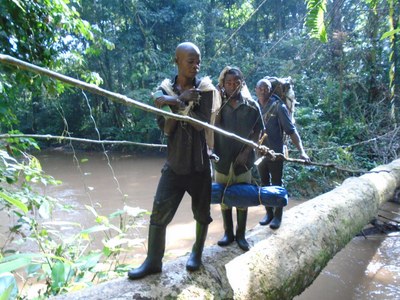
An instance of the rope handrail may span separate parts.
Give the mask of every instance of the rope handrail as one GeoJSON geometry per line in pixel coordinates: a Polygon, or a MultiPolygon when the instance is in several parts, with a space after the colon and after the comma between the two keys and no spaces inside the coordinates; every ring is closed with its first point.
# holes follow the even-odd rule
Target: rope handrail
{"type": "MultiPolygon", "coordinates": [[[[327,167],[332,167],[343,171],[355,173],[365,173],[365,170],[352,170],[339,167],[334,164],[328,163],[327,164],[307,161],[300,159],[287,158],[282,153],[276,153],[265,146],[244,138],[215,126],[208,123],[197,120],[188,116],[180,115],[165,111],[117,93],[108,91],[93,84],[90,84],[68,76],[31,64],[8,55],[0,54],[0,62],[9,65],[50,77],[56,79],[65,83],[82,89],[98,95],[103,96],[115,102],[130,106],[135,106],[145,111],[172,118],[192,124],[198,125],[203,128],[207,128],[238,141],[246,145],[258,150],[260,154],[271,159],[280,159],[289,162],[293,162],[307,165],[311,165],[327,167]]],[[[59,137],[62,139],[68,140],[91,141],[91,140],[68,137],[59,137]]],[[[50,138],[50,135],[45,135],[40,138],[50,138]]],[[[102,141],[92,141],[96,143],[105,143],[102,141]]],[[[6,135],[1,135],[0,137],[6,138],[6,135]]],[[[123,141],[118,142],[123,144],[123,141]]],[[[23,135],[26,137],[29,135],[23,135]]]]}
{"type": "Polygon", "coordinates": [[[161,144],[145,143],[137,142],[122,140],[97,140],[82,138],[72,137],[60,136],[48,134],[43,135],[39,134],[0,134],[0,139],[19,138],[23,138],[46,139],[54,139],[62,141],[74,141],[86,143],[103,144],[116,144],[133,145],[151,147],[155,147],[164,148],[168,146],[165,144],[161,144]]]}
{"type": "MultiPolygon", "coordinates": [[[[0,140],[4,139],[13,138],[24,138],[47,139],[55,139],[63,141],[75,141],[87,143],[102,144],[124,144],[141,146],[154,147],[165,148],[168,146],[165,144],[156,144],[135,142],[129,141],[119,140],[96,140],[80,138],[72,137],[50,135],[50,134],[43,135],[37,134],[0,134],[0,140]]],[[[312,161],[308,162],[302,159],[298,159],[286,157],[281,153],[274,153],[274,158],[277,159],[283,160],[287,162],[297,163],[305,165],[309,165],[323,167],[327,167],[334,168],[341,171],[353,173],[370,173],[366,170],[357,170],[340,167],[332,163],[321,163],[312,161]]]]}
{"type": "Polygon", "coordinates": [[[0,62],[9,65],[50,77],[68,84],[107,98],[114,102],[120,103],[129,106],[135,106],[145,111],[172,118],[192,124],[198,125],[204,128],[207,128],[238,141],[255,149],[258,149],[264,152],[267,150],[265,146],[261,146],[254,142],[227,131],[205,122],[186,116],[180,115],[165,111],[133,99],[121,94],[109,91],[92,84],[87,83],[71,77],[31,64],[8,55],[0,54],[0,62]]]}

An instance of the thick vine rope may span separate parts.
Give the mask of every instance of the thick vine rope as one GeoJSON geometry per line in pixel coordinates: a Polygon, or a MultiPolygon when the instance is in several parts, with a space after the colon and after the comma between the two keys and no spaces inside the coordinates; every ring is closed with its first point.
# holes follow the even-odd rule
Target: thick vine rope
{"type": "MultiPolygon", "coordinates": [[[[193,124],[198,125],[204,128],[208,128],[218,133],[238,141],[257,150],[259,154],[265,156],[270,160],[279,159],[289,162],[325,167],[331,167],[340,170],[353,173],[366,173],[366,170],[353,170],[339,167],[331,163],[326,163],[308,162],[302,159],[287,158],[282,153],[276,153],[260,143],[256,143],[220,128],[187,116],[180,115],[165,111],[130,98],[126,96],[106,90],[95,85],[84,82],[61,74],[12,57],[8,55],[0,54],[0,62],[2,63],[50,77],[98,95],[106,97],[112,101],[129,106],[135,106],[145,111],[193,124]]],[[[123,141],[111,141],[91,140],[68,137],[55,137],[53,138],[68,140],[75,140],[83,142],[89,142],[105,144],[106,143],[127,143],[138,144],[138,143],[123,141]]],[[[27,137],[44,138],[48,139],[54,137],[50,135],[0,135],[0,138],[9,138],[21,136],[27,137]]]]}
{"type": "Polygon", "coordinates": [[[20,60],[7,55],[0,54],[0,63],[6,64],[53,78],[73,86],[77,87],[95,94],[109,98],[111,101],[123,104],[129,106],[135,106],[145,111],[150,112],[192,124],[198,125],[204,128],[208,128],[245,144],[253,148],[256,148],[262,151],[266,151],[265,147],[260,146],[256,143],[224,130],[217,127],[190,117],[176,114],[170,112],[166,112],[161,109],[154,107],[120,94],[108,91],[93,84],[90,84],[61,74],[20,60]]]}

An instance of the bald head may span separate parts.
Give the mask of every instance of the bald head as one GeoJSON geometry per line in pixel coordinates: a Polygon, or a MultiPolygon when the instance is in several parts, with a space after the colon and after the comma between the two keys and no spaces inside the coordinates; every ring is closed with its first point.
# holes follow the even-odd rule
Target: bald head
{"type": "Polygon", "coordinates": [[[198,47],[194,44],[189,42],[185,42],[178,45],[176,49],[175,56],[175,62],[178,68],[178,80],[184,79],[191,82],[195,77],[198,73],[200,69],[201,59],[200,51],[198,47]]]}
{"type": "Polygon", "coordinates": [[[190,42],[183,42],[177,46],[175,53],[175,60],[178,61],[181,56],[182,58],[182,55],[186,55],[189,53],[195,54],[199,56],[200,58],[200,51],[198,47],[194,44],[190,42]]]}
{"type": "Polygon", "coordinates": [[[258,81],[256,87],[259,88],[268,88],[269,92],[272,88],[272,85],[270,81],[267,79],[262,79],[258,81]]]}
{"type": "Polygon", "coordinates": [[[257,97],[261,105],[264,105],[268,100],[271,94],[272,87],[271,82],[267,79],[263,78],[257,82],[255,90],[256,92],[257,97]]]}

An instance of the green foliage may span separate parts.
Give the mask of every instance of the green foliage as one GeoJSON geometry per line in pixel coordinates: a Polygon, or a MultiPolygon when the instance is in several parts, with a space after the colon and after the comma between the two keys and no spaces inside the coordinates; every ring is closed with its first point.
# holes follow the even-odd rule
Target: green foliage
{"type": "Polygon", "coordinates": [[[239,29],[243,23],[245,23],[249,18],[254,10],[253,6],[250,2],[244,1],[245,2],[240,1],[240,2],[228,4],[228,9],[224,12],[222,21],[225,23],[225,27],[232,29],[239,29]]]}
{"type": "Polygon", "coordinates": [[[324,17],[326,10],[326,6],[327,0],[306,0],[307,7],[308,11],[307,16],[305,21],[305,25],[309,30],[311,37],[319,39],[322,42],[327,42],[327,34],[325,26],[324,17]]]}
{"type": "Polygon", "coordinates": [[[0,300],[5,300],[16,299],[18,293],[18,289],[16,281],[14,277],[11,273],[7,272],[1,272],[0,270],[0,300]]]}
{"type": "MultiPolygon", "coordinates": [[[[55,70],[62,71],[68,70],[68,64],[75,71],[81,72],[84,67],[83,57],[85,52],[99,47],[108,42],[101,38],[95,38],[96,30],[86,21],[81,19],[77,9],[81,2],[77,0],[35,1],[31,0],[27,1],[5,0],[0,3],[0,53],[5,54],[55,70]]],[[[21,115],[25,115],[31,107],[33,116],[47,95],[59,95],[64,92],[65,86],[61,83],[48,78],[17,70],[7,66],[0,65],[0,118],[2,130],[14,129],[21,119],[21,115]],[[31,102],[39,104],[31,106],[31,102]]],[[[35,119],[29,130],[37,131],[35,119]]]]}
{"type": "Polygon", "coordinates": [[[80,1],[59,0],[51,1],[15,1],[7,0],[1,2],[1,7],[0,23],[2,28],[0,38],[0,49],[2,53],[9,54],[33,62],[39,62],[52,68],[55,68],[60,65],[62,55],[75,47],[79,37],[83,43],[84,39],[90,41],[94,39],[94,35],[89,23],[81,19],[75,5],[79,7],[80,1]]]}
{"type": "MultiPolygon", "coordinates": [[[[39,291],[40,299],[90,286],[95,283],[110,279],[122,272],[126,272],[126,265],[121,256],[131,248],[141,245],[140,240],[129,238],[136,227],[137,221],[147,211],[137,208],[125,207],[121,210],[106,216],[99,215],[93,207],[87,206],[88,210],[93,214],[95,225],[89,228],[82,228],[81,224],[63,221],[51,221],[52,209],[56,206],[61,206],[56,199],[41,195],[38,191],[39,186],[44,186],[58,184],[58,181],[43,173],[39,161],[23,151],[25,145],[21,143],[9,148],[18,149],[23,156],[19,159],[13,157],[4,150],[0,150],[0,210],[4,211],[11,219],[10,226],[8,238],[0,245],[0,299],[14,299],[18,297],[26,299],[37,298],[27,290],[23,290],[30,285],[23,284],[20,291],[16,284],[16,278],[35,279],[39,282],[44,283],[45,288],[39,291]],[[89,249],[98,234],[103,235],[103,249],[89,249]],[[30,244],[29,249],[37,249],[35,253],[18,251],[18,245],[30,244]],[[66,227],[72,228],[66,231],[66,227]]],[[[70,208],[63,207],[67,212],[70,208]]]]}
{"type": "Polygon", "coordinates": [[[365,1],[371,8],[376,9],[377,6],[379,2],[379,0],[365,0],[365,1]]]}
{"type": "Polygon", "coordinates": [[[380,39],[383,40],[387,38],[389,38],[396,34],[400,33],[400,28],[396,28],[398,29],[395,29],[385,32],[380,39]]]}

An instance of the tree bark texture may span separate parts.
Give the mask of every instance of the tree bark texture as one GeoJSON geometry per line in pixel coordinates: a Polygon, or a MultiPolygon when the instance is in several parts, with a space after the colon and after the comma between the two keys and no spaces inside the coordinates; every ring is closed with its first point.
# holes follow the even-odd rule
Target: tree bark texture
{"type": "Polygon", "coordinates": [[[57,297],[57,299],[253,299],[291,299],[302,292],[311,284],[333,256],[338,252],[377,215],[378,209],[384,202],[393,199],[396,190],[400,185],[400,160],[396,160],[389,164],[381,166],[362,176],[349,178],[335,189],[284,212],[282,226],[274,232],[268,227],[257,226],[247,232],[247,239],[253,246],[246,254],[237,247],[236,243],[224,248],[216,246],[207,247],[204,251],[203,260],[204,267],[198,272],[190,273],[185,270],[187,256],[165,263],[161,274],[149,276],[141,280],[131,281],[126,278],[110,281],[79,292],[57,297]]]}

